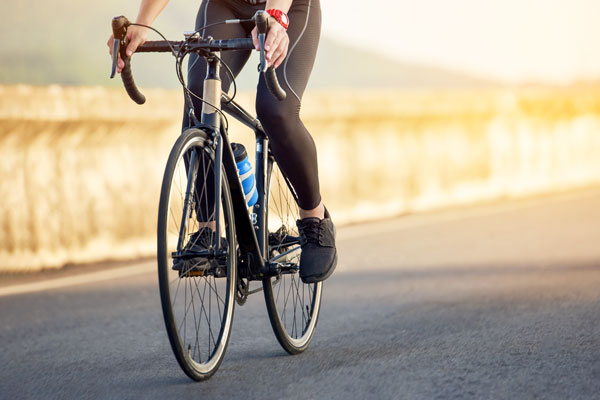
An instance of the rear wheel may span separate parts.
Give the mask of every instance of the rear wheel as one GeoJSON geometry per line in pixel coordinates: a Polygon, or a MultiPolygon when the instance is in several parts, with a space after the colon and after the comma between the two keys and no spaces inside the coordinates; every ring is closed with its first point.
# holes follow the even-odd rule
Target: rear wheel
{"type": "Polygon", "coordinates": [[[314,335],[319,314],[322,289],[322,282],[304,285],[299,276],[300,247],[298,230],[296,226],[296,221],[299,217],[296,195],[288,181],[270,156],[268,167],[268,193],[266,199],[268,213],[267,218],[268,244],[267,261],[279,263],[282,270],[281,275],[263,280],[263,287],[269,318],[276,337],[283,348],[290,354],[298,354],[307,349],[314,335]]]}
{"type": "Polygon", "coordinates": [[[215,213],[214,188],[214,150],[206,132],[193,128],[182,134],[171,151],[163,180],[159,208],[157,252],[160,293],[164,319],[170,343],[177,361],[186,374],[195,381],[209,378],[218,368],[223,359],[230,335],[234,310],[236,282],[236,243],[233,211],[226,175],[222,173],[222,192],[219,216],[215,213]],[[192,179],[196,190],[191,190],[188,180],[190,168],[197,166],[196,179],[192,179]],[[221,234],[213,233],[216,219],[220,220],[221,234]],[[185,195],[190,192],[195,193],[192,199],[185,195]],[[219,250],[214,249],[219,240],[219,250]]]}

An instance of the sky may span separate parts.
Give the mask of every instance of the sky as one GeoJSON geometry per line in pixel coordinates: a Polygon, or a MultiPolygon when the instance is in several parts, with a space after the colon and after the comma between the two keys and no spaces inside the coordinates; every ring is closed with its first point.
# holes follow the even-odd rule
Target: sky
{"type": "Polygon", "coordinates": [[[543,82],[548,83],[567,83],[580,79],[600,79],[600,0],[373,0],[365,1],[321,0],[323,19],[323,33],[342,42],[370,48],[402,61],[414,61],[446,67],[509,83],[543,82]]]}

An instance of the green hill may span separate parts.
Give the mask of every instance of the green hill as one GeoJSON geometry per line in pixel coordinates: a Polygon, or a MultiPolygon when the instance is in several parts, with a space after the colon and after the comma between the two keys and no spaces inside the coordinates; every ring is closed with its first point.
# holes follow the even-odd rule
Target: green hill
{"type": "MultiPolygon", "coordinates": [[[[83,0],[79,1],[55,0],[51,2],[42,2],[38,0],[22,0],[0,3],[0,35],[4,39],[0,51],[0,83],[11,83],[89,85],[119,86],[121,81],[108,79],[110,64],[106,43],[110,30],[110,21],[113,16],[123,14],[132,19],[136,17],[139,1],[129,1],[105,0],[100,2],[83,0]]],[[[438,68],[394,61],[377,54],[344,45],[323,37],[310,83],[312,88],[346,87],[469,87],[490,85],[490,82],[438,68]]],[[[141,87],[178,87],[178,82],[175,76],[173,58],[163,54],[144,54],[134,58],[134,74],[141,87]]],[[[170,3],[153,25],[170,38],[181,38],[181,32],[193,28],[198,1],[178,0],[170,3]]],[[[238,84],[243,89],[256,87],[256,59],[251,59],[248,66],[239,77],[238,84]]]]}

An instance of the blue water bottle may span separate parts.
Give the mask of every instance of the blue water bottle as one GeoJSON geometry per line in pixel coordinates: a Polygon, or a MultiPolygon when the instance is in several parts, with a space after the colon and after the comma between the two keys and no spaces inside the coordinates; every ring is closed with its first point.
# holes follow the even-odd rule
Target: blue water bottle
{"type": "Polygon", "coordinates": [[[241,144],[237,143],[231,143],[240,180],[242,184],[246,202],[248,207],[252,207],[258,201],[258,193],[256,189],[256,184],[252,166],[249,161],[245,147],[241,144]]]}

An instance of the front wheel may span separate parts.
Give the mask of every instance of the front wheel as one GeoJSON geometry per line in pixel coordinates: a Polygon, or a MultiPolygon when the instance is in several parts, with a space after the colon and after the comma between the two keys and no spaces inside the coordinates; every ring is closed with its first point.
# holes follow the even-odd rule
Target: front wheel
{"type": "Polygon", "coordinates": [[[304,284],[299,277],[300,246],[298,230],[296,226],[296,221],[299,217],[299,212],[296,195],[288,181],[272,158],[268,160],[267,179],[268,192],[266,197],[267,217],[267,236],[268,249],[266,259],[270,262],[279,263],[282,272],[279,276],[263,279],[264,294],[270,321],[275,334],[282,347],[290,354],[298,354],[307,349],[314,335],[321,305],[322,283],[304,284]]]}
{"type": "Polygon", "coordinates": [[[222,194],[217,208],[215,198],[215,153],[208,134],[201,130],[193,128],[184,132],[177,141],[170,154],[163,180],[159,207],[157,251],[160,294],[164,320],[171,346],[178,363],[186,374],[195,381],[209,378],[218,368],[223,359],[230,335],[234,310],[236,283],[236,241],[232,203],[226,176],[222,173],[222,194]],[[220,221],[221,232],[215,233],[216,220],[220,221]]]}

